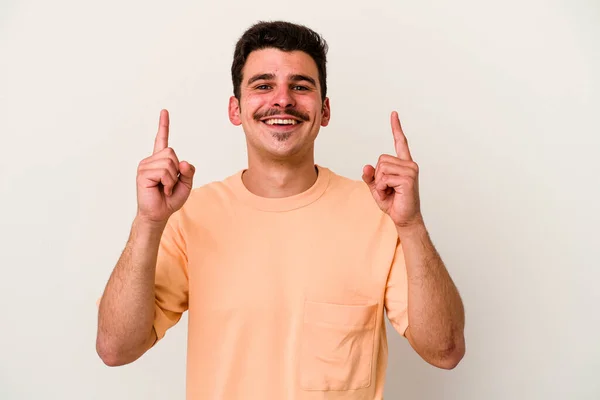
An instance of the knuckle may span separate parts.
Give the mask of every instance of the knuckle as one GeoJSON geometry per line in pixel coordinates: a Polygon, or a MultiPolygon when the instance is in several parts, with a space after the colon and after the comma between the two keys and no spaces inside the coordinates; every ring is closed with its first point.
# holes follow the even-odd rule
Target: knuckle
{"type": "Polygon", "coordinates": [[[166,164],[166,167],[169,168],[173,168],[175,165],[175,163],[173,159],[169,157],[169,158],[164,159],[166,164]]]}
{"type": "Polygon", "coordinates": [[[149,159],[148,157],[143,159],[138,163],[138,171],[144,166],[148,163],[149,159]]]}
{"type": "Polygon", "coordinates": [[[384,167],[386,172],[393,172],[398,167],[396,163],[386,161],[386,162],[383,163],[384,167]]]}
{"type": "Polygon", "coordinates": [[[143,172],[138,173],[136,177],[136,183],[139,184],[143,184],[146,179],[146,175],[145,171],[141,171],[143,172]]]}
{"type": "Polygon", "coordinates": [[[416,171],[418,170],[418,166],[415,162],[411,161],[407,161],[403,163],[403,167],[411,171],[416,171]]]}

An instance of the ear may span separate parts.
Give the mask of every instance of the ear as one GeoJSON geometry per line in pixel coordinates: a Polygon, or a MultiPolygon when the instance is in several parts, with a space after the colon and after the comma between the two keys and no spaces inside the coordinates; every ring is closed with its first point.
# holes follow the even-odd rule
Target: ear
{"type": "Polygon", "coordinates": [[[321,126],[325,127],[328,125],[330,118],[331,113],[330,106],[329,98],[326,97],[323,103],[322,113],[321,126]]]}
{"type": "Polygon", "coordinates": [[[235,96],[231,96],[229,100],[228,112],[231,123],[237,126],[241,125],[242,123],[240,115],[240,105],[238,100],[235,96]]]}

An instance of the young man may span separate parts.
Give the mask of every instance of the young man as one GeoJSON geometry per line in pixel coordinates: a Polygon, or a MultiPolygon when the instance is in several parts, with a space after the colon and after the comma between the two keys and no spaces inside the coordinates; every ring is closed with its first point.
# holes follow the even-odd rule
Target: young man
{"type": "Polygon", "coordinates": [[[396,155],[382,155],[375,166],[364,166],[362,183],[345,178],[314,162],[314,142],[321,127],[329,123],[330,105],[326,93],[326,45],[323,39],[309,28],[284,22],[259,23],[248,30],[237,43],[232,68],[234,95],[228,104],[231,123],[243,126],[248,146],[248,168],[220,181],[191,190],[195,167],[179,159],[168,145],[169,117],[165,109],[161,113],[153,154],[139,163],[137,182],[138,211],[128,243],[111,276],[100,304],[97,350],[104,363],[114,366],[133,362],[156,343],[179,320],[183,312],[189,311],[187,399],[382,399],[387,354],[384,311],[395,328],[429,364],[448,369],[455,367],[464,355],[464,313],[460,296],[429,238],[419,207],[418,168],[411,155],[396,112],[390,116],[396,155]]]}

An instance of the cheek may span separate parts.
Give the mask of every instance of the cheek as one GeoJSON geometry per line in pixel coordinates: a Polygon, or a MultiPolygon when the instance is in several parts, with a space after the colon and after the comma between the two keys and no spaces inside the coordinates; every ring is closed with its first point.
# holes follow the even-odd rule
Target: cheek
{"type": "Polygon", "coordinates": [[[302,97],[296,103],[298,108],[310,113],[321,116],[322,112],[322,103],[314,98],[302,97]]]}
{"type": "Polygon", "coordinates": [[[242,114],[247,117],[247,118],[252,119],[254,114],[258,111],[262,109],[262,104],[259,98],[258,100],[255,96],[254,98],[249,97],[242,101],[241,110],[242,114]]]}

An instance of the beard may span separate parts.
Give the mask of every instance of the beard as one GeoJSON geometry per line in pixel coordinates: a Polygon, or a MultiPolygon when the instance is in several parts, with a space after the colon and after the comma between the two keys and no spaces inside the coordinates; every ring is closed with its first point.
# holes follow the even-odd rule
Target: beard
{"type": "Polygon", "coordinates": [[[286,132],[284,133],[272,133],[273,138],[280,142],[284,142],[288,140],[292,135],[292,133],[290,132],[286,132]]]}

